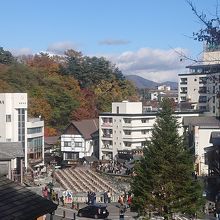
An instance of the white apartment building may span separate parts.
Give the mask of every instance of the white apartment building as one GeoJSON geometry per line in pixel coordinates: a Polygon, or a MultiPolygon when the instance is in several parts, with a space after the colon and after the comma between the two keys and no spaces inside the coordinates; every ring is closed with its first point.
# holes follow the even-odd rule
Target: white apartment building
{"type": "Polygon", "coordinates": [[[33,149],[39,149],[36,151],[41,151],[41,160],[43,163],[44,147],[43,137],[44,135],[44,122],[42,121],[37,123],[27,118],[27,93],[0,93],[0,142],[21,142],[23,149],[24,153],[25,167],[28,168],[28,158],[31,157],[33,147],[36,143],[36,139],[41,139],[41,144],[37,144],[36,148],[33,149]],[[32,147],[30,151],[29,147],[32,147]]]}
{"type": "MultiPolygon", "coordinates": [[[[151,130],[157,116],[156,112],[143,113],[142,108],[142,102],[132,102],[125,101],[121,102],[116,102],[112,103],[112,113],[101,113],[99,116],[99,159],[107,160],[114,159],[117,154],[118,150],[126,150],[141,149],[145,146],[145,142],[151,138],[151,130]]],[[[182,123],[183,116],[198,116],[198,113],[189,112],[181,113],[176,111],[177,118],[180,123],[182,123]]],[[[179,131],[182,135],[183,131],[183,127],[181,127],[179,131]]]]}
{"type": "Polygon", "coordinates": [[[213,51],[207,50],[203,53],[203,57],[202,61],[186,67],[190,70],[188,74],[179,74],[179,102],[185,102],[187,101],[195,103],[195,108],[199,110],[205,111],[209,113],[209,115],[220,117],[220,104],[219,100],[220,96],[220,51],[213,51]]]}

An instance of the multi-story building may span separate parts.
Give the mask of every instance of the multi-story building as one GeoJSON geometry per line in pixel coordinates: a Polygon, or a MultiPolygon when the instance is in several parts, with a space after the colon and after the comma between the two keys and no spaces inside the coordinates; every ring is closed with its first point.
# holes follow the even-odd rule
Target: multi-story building
{"type": "Polygon", "coordinates": [[[194,107],[197,109],[208,112],[210,115],[220,117],[220,104],[219,100],[220,96],[220,51],[210,50],[208,47],[204,52],[202,61],[185,67],[189,69],[189,74],[179,74],[179,102],[190,102],[195,103],[194,107]]]}
{"type": "Polygon", "coordinates": [[[27,93],[0,93],[0,142],[21,142],[24,153],[24,159],[26,169],[28,166],[28,158],[32,159],[32,157],[38,161],[43,162],[44,148],[43,135],[44,137],[44,122],[39,119],[28,119],[27,114],[27,93]]]}
{"type": "Polygon", "coordinates": [[[188,136],[188,140],[189,146],[194,152],[195,158],[195,169],[198,175],[207,175],[208,173],[208,167],[206,163],[205,156],[205,149],[208,147],[212,146],[212,143],[210,143],[211,138],[211,134],[214,132],[220,132],[220,124],[219,120],[214,117],[210,116],[209,117],[205,116],[203,116],[197,117],[194,116],[190,117],[184,117],[183,120],[183,126],[185,130],[185,134],[189,135],[188,136]]]}
{"type": "MultiPolygon", "coordinates": [[[[145,145],[147,140],[151,139],[151,130],[154,124],[158,113],[156,112],[147,112],[143,113],[142,106],[142,102],[132,102],[125,101],[121,102],[116,102],[112,103],[112,113],[101,113],[99,116],[99,159],[114,159],[117,154],[119,150],[135,150],[142,149],[145,145]]],[[[197,112],[175,112],[178,122],[182,123],[183,116],[197,116],[200,114],[197,112]]],[[[181,127],[179,131],[181,135],[184,129],[181,127]]]]}
{"type": "Polygon", "coordinates": [[[61,136],[61,151],[63,156],[63,160],[70,164],[77,160],[86,156],[91,156],[98,147],[98,146],[93,145],[98,141],[94,141],[93,136],[94,133],[98,131],[98,119],[84,119],[86,120],[76,121],[71,121],[71,122],[66,128],[61,136]]]}
{"type": "Polygon", "coordinates": [[[44,121],[42,121],[40,117],[38,118],[28,118],[27,121],[27,139],[26,137],[27,143],[27,159],[29,164],[33,166],[36,165],[40,165],[38,164],[44,165],[44,121]]]}

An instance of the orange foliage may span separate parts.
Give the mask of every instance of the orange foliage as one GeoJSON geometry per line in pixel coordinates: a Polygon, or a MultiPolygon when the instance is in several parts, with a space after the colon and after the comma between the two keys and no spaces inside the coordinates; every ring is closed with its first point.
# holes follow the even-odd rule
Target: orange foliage
{"type": "Polygon", "coordinates": [[[54,128],[49,127],[45,127],[44,130],[44,136],[47,137],[53,136],[57,136],[58,133],[56,129],[54,128]]]}
{"type": "Polygon", "coordinates": [[[73,112],[72,112],[71,116],[72,120],[79,120],[93,118],[97,117],[97,114],[95,102],[95,94],[91,91],[87,89],[82,89],[81,92],[82,96],[80,100],[80,107],[76,110],[73,112]]]}
{"type": "Polygon", "coordinates": [[[39,54],[41,55],[36,55],[31,58],[27,59],[26,61],[28,66],[43,70],[50,74],[57,73],[59,70],[59,64],[51,57],[47,54],[39,54]]]}
{"type": "Polygon", "coordinates": [[[49,103],[45,100],[41,98],[29,98],[28,114],[32,117],[37,117],[41,116],[42,118],[45,122],[45,124],[48,124],[52,116],[51,117],[52,112],[52,109],[49,103]]]}

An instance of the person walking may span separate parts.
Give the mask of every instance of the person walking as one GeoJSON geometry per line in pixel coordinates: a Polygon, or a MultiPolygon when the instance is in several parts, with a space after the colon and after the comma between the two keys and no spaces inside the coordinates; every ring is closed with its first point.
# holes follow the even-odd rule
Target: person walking
{"type": "Polygon", "coordinates": [[[111,194],[109,190],[108,189],[107,195],[108,199],[108,203],[111,203],[111,194]]]}

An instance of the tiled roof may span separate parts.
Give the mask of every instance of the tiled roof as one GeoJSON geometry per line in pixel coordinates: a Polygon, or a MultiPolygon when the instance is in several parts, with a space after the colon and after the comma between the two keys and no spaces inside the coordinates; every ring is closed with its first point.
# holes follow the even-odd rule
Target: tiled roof
{"type": "Polygon", "coordinates": [[[71,122],[79,131],[85,139],[91,139],[91,134],[92,134],[96,131],[97,131],[99,127],[99,126],[98,122],[99,123],[98,119],[84,119],[86,120],[76,121],[71,121],[71,122]]]}
{"type": "Polygon", "coordinates": [[[0,179],[0,219],[5,220],[35,220],[36,218],[48,213],[52,213],[57,207],[58,206],[51,201],[50,201],[33,192],[21,185],[10,180],[5,177],[1,176],[0,179]]]}
{"type": "Polygon", "coordinates": [[[216,126],[220,127],[220,121],[214,117],[202,116],[190,116],[188,117],[183,117],[183,125],[186,126],[192,125],[199,126],[216,126]]]}
{"type": "Polygon", "coordinates": [[[11,159],[18,157],[24,157],[24,153],[23,151],[22,144],[19,142],[0,142],[0,160],[11,159]]]}
{"type": "Polygon", "coordinates": [[[44,138],[44,142],[49,145],[53,145],[56,144],[60,137],[61,136],[49,136],[51,137],[46,137],[44,138]]]}

